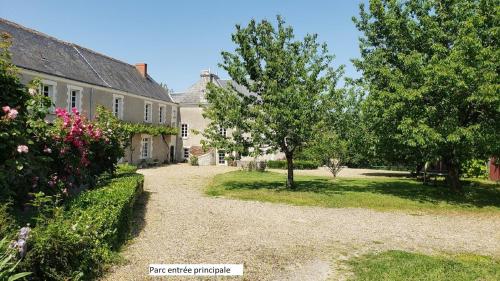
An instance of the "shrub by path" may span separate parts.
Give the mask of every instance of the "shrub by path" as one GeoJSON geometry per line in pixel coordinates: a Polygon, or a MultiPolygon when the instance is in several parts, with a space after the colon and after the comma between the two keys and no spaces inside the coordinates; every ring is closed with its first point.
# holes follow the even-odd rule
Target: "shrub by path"
{"type": "Polygon", "coordinates": [[[342,263],[331,262],[333,256],[335,261],[341,261],[362,253],[395,249],[427,253],[442,252],[467,252],[495,256],[500,255],[500,217],[482,217],[431,215],[415,216],[407,214],[350,208],[341,209],[297,206],[209,197],[203,196],[202,189],[214,175],[233,170],[235,168],[213,166],[207,167],[194,167],[186,165],[174,165],[141,171],[145,176],[145,190],[149,195],[144,212],[144,218],[137,221],[137,225],[141,226],[137,236],[123,252],[126,262],[116,266],[103,278],[109,280],[148,280],[147,270],[149,263],[245,263],[245,280],[323,280],[327,278],[342,279],[342,263]]]}

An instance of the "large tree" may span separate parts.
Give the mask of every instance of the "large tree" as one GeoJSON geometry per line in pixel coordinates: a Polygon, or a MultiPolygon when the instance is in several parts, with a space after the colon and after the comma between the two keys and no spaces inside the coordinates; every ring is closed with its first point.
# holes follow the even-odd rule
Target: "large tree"
{"type": "Polygon", "coordinates": [[[355,65],[362,73],[361,83],[369,93],[366,102],[365,112],[378,139],[379,152],[388,159],[410,161],[443,161],[449,170],[448,183],[455,191],[461,190],[459,163],[472,158],[485,159],[500,152],[500,117],[499,70],[500,52],[498,46],[500,35],[500,0],[370,0],[368,8],[361,4],[360,17],[354,19],[356,25],[363,35],[360,39],[361,58],[353,61],[355,65]]]}
{"type": "Polygon", "coordinates": [[[285,154],[288,166],[287,188],[294,187],[293,175],[293,163],[294,153],[310,140],[313,134],[315,125],[323,119],[328,110],[329,100],[334,97],[335,86],[342,72],[341,68],[335,70],[332,65],[333,56],[328,53],[326,44],[318,44],[316,35],[307,35],[301,40],[296,40],[292,27],[286,25],[283,19],[278,15],[276,26],[266,20],[259,22],[253,20],[245,27],[236,24],[236,31],[231,37],[236,46],[235,52],[222,52],[223,60],[221,67],[225,69],[234,82],[247,88],[251,93],[235,89],[235,85],[225,88],[211,86],[207,95],[208,106],[205,111],[205,116],[211,119],[212,123],[205,132],[209,145],[249,151],[256,154],[280,150],[285,154]],[[217,136],[220,127],[232,129],[232,133],[226,138],[217,136]]]}

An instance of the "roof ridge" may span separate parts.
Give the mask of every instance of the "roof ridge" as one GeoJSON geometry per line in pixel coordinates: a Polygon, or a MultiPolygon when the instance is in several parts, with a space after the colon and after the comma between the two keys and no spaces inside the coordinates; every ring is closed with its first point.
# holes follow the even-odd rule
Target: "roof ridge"
{"type": "Polygon", "coordinates": [[[152,76],[147,75],[147,79],[138,79],[139,74],[135,66],[73,43],[67,42],[46,34],[0,17],[0,32],[6,31],[14,36],[19,37],[19,44],[13,42],[13,49],[17,45],[17,66],[30,70],[36,71],[70,79],[95,85],[106,87],[131,93],[143,97],[156,99],[168,102],[175,102],[167,91],[158,84],[152,76]],[[53,53],[57,52],[65,56],[55,58],[60,61],[53,66],[59,68],[55,70],[50,68],[45,65],[39,63],[35,63],[34,54],[42,48],[47,48],[43,43],[51,45],[49,48],[53,53]],[[65,65],[69,59],[78,60],[75,65],[65,65]],[[33,52],[25,55],[21,53],[26,49],[33,52]],[[123,75],[113,75],[118,71],[123,72],[123,75]],[[113,69],[109,69],[110,75],[108,71],[109,66],[113,69]],[[69,69],[74,66],[76,69],[69,69]],[[60,69],[63,72],[56,72],[60,69]]]}
{"type": "Polygon", "coordinates": [[[70,42],[59,39],[55,37],[39,31],[22,25],[11,21],[4,18],[0,17],[0,22],[4,22],[15,27],[23,30],[55,41],[69,46],[72,47],[76,46],[77,47],[84,50],[117,62],[127,65],[131,67],[135,67],[134,65],[98,52],[94,50],[84,47],[75,43],[70,42]]]}
{"type": "Polygon", "coordinates": [[[71,43],[61,40],[55,37],[39,31],[19,24],[0,17],[0,21],[13,26],[15,27],[34,34],[45,37],[52,40],[57,41],[64,44],[68,45],[72,45],[71,43]]]}
{"type": "Polygon", "coordinates": [[[101,80],[102,81],[109,87],[111,87],[111,85],[101,77],[101,76],[89,62],[86,58],[78,49],[76,45],[73,45],[73,47],[77,52],[83,59],[87,64],[101,80]]]}

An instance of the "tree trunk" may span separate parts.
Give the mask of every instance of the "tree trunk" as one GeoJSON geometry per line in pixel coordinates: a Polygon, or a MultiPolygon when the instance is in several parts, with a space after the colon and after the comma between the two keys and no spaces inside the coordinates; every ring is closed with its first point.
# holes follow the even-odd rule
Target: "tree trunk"
{"type": "Polygon", "coordinates": [[[460,182],[459,167],[453,160],[449,160],[451,161],[447,161],[448,175],[446,180],[447,180],[448,185],[452,191],[457,192],[457,193],[462,192],[462,186],[460,182]]]}
{"type": "Polygon", "coordinates": [[[288,189],[292,189],[296,186],[294,186],[293,169],[293,153],[286,153],[287,165],[287,177],[286,188],[288,189]]]}

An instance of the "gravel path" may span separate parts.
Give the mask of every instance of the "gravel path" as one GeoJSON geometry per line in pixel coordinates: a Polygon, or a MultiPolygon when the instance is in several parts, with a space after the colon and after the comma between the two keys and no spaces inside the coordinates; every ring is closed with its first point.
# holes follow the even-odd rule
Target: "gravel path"
{"type": "Polygon", "coordinates": [[[346,276],[345,263],[340,262],[353,256],[369,252],[390,249],[400,249],[427,253],[440,252],[472,252],[500,257],[500,217],[479,217],[427,215],[421,216],[352,208],[338,209],[292,206],[287,205],[206,197],[201,190],[215,174],[235,169],[217,166],[195,167],[182,164],[144,170],[146,199],[143,217],[136,222],[139,228],[137,235],[123,251],[126,262],[122,265],[114,267],[103,279],[108,280],[148,280],[147,271],[150,263],[244,263],[244,280],[343,280],[346,276]]]}

